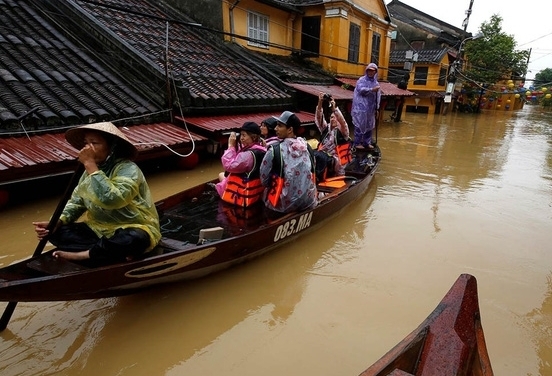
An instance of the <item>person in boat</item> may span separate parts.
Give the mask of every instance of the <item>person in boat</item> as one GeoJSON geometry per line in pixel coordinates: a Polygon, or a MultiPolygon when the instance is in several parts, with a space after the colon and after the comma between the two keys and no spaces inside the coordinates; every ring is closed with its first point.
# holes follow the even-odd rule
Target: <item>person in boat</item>
{"type": "Polygon", "coordinates": [[[314,208],[317,204],[317,195],[314,177],[314,153],[304,138],[295,136],[295,131],[300,127],[300,121],[296,114],[285,110],[277,119],[277,124],[275,129],[277,136],[281,141],[270,146],[262,162],[260,170],[262,183],[266,188],[264,195],[265,206],[274,212],[287,213],[314,208]]]}
{"type": "Polygon", "coordinates": [[[137,257],[155,247],[161,238],[158,214],[145,178],[141,170],[132,160],[137,155],[137,149],[115,125],[109,122],[104,122],[82,126],[68,130],[65,135],[66,140],[79,151],[77,160],[84,165],[85,170],[64,209],[56,226],[50,235],[47,230],[48,222],[32,222],[39,239],[48,236],[48,240],[59,249],[53,252],[53,257],[73,260],[84,260],[89,259],[95,264],[106,264],[120,262],[137,257]],[[86,219],[78,221],[84,214],[86,219]]]}
{"type": "Polygon", "coordinates": [[[223,154],[221,160],[225,172],[219,173],[219,182],[215,187],[222,200],[243,207],[248,207],[261,200],[264,189],[259,176],[259,170],[261,162],[266,152],[266,147],[262,146],[261,133],[261,129],[257,123],[253,122],[245,122],[240,129],[239,138],[240,142],[237,141],[236,133],[232,132],[229,137],[228,142],[228,147],[223,154]]]}
{"type": "Polygon", "coordinates": [[[263,140],[263,145],[268,148],[271,145],[280,141],[276,134],[275,129],[277,122],[274,117],[269,117],[261,122],[261,136],[263,140]]]}
{"type": "Polygon", "coordinates": [[[373,149],[372,140],[372,135],[376,122],[380,105],[381,97],[380,85],[377,79],[377,72],[378,68],[376,64],[370,62],[365,70],[365,75],[359,78],[354,89],[351,113],[354,127],[354,137],[353,146],[357,149],[373,149]]]}
{"type": "Polygon", "coordinates": [[[318,102],[315,113],[315,123],[321,134],[320,141],[318,144],[316,153],[317,157],[316,161],[318,166],[318,156],[322,153],[327,154],[321,158],[327,159],[328,155],[331,166],[327,167],[328,173],[326,177],[345,175],[345,167],[351,160],[349,129],[346,121],[340,110],[336,105],[335,100],[329,95],[324,93],[320,93],[318,102]],[[326,120],[324,104],[328,103],[328,109],[330,110],[329,123],[326,120]]]}

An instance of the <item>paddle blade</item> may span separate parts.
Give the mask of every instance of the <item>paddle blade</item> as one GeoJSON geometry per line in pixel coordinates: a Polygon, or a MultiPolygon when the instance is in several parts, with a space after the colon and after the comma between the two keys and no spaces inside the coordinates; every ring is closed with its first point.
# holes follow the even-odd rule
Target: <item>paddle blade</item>
{"type": "Polygon", "coordinates": [[[9,302],[4,311],[0,319],[0,332],[1,332],[6,329],[9,322],[17,305],[17,302],[9,302]]]}

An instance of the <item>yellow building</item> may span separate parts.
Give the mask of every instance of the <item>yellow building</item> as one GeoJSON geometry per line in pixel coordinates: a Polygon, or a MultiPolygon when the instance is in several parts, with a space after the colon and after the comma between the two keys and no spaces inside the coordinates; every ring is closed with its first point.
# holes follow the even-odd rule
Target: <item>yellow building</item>
{"type": "Polygon", "coordinates": [[[341,1],[324,2],[300,1],[270,1],[240,0],[222,2],[222,26],[228,41],[232,41],[254,51],[280,55],[295,55],[308,58],[317,63],[324,69],[339,76],[360,76],[364,74],[364,67],[372,61],[382,68],[379,73],[380,79],[386,79],[392,33],[395,27],[392,23],[386,6],[383,0],[341,1]]]}
{"type": "Polygon", "coordinates": [[[472,35],[463,30],[422,12],[405,4],[398,0],[393,0],[387,5],[394,23],[397,25],[397,32],[392,40],[389,81],[397,83],[405,74],[409,74],[408,90],[417,93],[415,97],[407,98],[404,108],[406,112],[420,112],[434,114],[442,113],[446,107],[444,102],[448,76],[450,67],[457,57],[458,49],[462,41],[472,35]]]}
{"type": "Polygon", "coordinates": [[[418,112],[434,114],[442,112],[443,106],[443,94],[445,90],[447,73],[452,57],[450,56],[448,47],[439,49],[424,49],[414,52],[411,50],[395,50],[391,51],[390,65],[390,71],[397,74],[408,75],[408,90],[417,94],[406,99],[404,107],[406,112],[418,112]]]}

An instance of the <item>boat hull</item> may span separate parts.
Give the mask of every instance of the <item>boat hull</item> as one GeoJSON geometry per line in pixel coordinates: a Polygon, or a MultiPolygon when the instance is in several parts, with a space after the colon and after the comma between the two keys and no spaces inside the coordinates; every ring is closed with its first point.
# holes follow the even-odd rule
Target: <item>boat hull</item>
{"type": "Polygon", "coordinates": [[[270,218],[263,213],[255,219],[241,218],[237,219],[224,213],[226,205],[206,194],[210,184],[197,186],[167,198],[157,203],[162,225],[167,232],[162,241],[162,245],[146,258],[108,266],[92,267],[54,258],[51,251],[36,257],[0,269],[0,301],[57,301],[91,299],[128,294],[155,285],[199,278],[244,262],[277,248],[322,225],[343,211],[352,203],[365,194],[379,164],[379,157],[366,173],[351,172],[350,179],[345,187],[333,190],[321,198],[320,204],[311,210],[270,218]],[[208,241],[198,245],[195,241],[182,235],[184,230],[212,216],[212,221],[198,226],[220,225],[224,230],[223,239],[208,241]],[[208,208],[202,212],[202,204],[208,208]],[[195,205],[191,210],[189,205],[195,205]]]}
{"type": "Polygon", "coordinates": [[[487,350],[480,314],[476,280],[474,276],[462,273],[443,299],[435,309],[419,326],[379,360],[363,372],[359,376],[382,376],[403,375],[432,376],[436,375],[459,376],[492,376],[493,372],[487,350]]]}

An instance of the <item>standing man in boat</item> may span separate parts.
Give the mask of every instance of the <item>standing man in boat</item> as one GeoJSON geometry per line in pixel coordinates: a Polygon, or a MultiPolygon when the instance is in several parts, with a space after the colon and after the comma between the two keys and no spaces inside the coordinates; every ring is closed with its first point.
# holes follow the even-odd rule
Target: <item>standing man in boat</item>
{"type": "Polygon", "coordinates": [[[315,123],[321,134],[320,141],[317,148],[317,152],[327,153],[333,160],[333,176],[341,176],[345,175],[345,167],[351,160],[349,130],[347,123],[332,97],[324,93],[320,93],[318,102],[315,113],[315,123]],[[326,102],[330,111],[329,124],[326,120],[324,108],[326,102]]]}
{"type": "Polygon", "coordinates": [[[354,139],[353,146],[357,149],[373,149],[372,140],[372,135],[376,122],[380,105],[381,95],[380,86],[377,77],[377,72],[378,68],[376,64],[370,62],[365,70],[365,75],[359,78],[357,82],[354,90],[351,113],[354,127],[354,139]]]}
{"type": "MultiPolygon", "coordinates": [[[[65,134],[66,140],[74,147],[79,150],[78,159],[84,166],[85,170],[64,209],[57,224],[48,240],[59,249],[53,253],[54,257],[72,260],[84,260],[89,259],[95,264],[106,264],[120,262],[136,257],[154,248],[161,238],[158,214],[151,196],[150,190],[142,171],[131,159],[137,155],[137,149],[115,125],[109,122],[103,122],[70,129],[65,134]],[[86,220],[76,222],[86,213],[86,220]]],[[[33,222],[39,240],[48,235],[48,222],[33,222]]]]}
{"type": "Polygon", "coordinates": [[[286,213],[314,208],[317,204],[317,194],[314,179],[314,156],[312,150],[304,138],[296,137],[295,132],[300,127],[300,121],[296,114],[285,110],[279,117],[274,118],[278,121],[275,129],[277,135],[282,141],[271,146],[268,150],[262,162],[260,171],[262,183],[266,188],[264,195],[265,206],[269,209],[277,212],[286,213]]]}
{"type": "Polygon", "coordinates": [[[261,129],[257,123],[248,121],[244,123],[240,129],[239,137],[241,142],[237,143],[237,136],[235,132],[231,133],[228,140],[228,147],[221,159],[222,164],[225,171],[219,174],[219,182],[215,186],[218,193],[224,201],[242,207],[248,207],[260,200],[264,191],[264,187],[261,183],[259,172],[261,162],[266,152],[266,148],[261,143],[261,129]]]}

